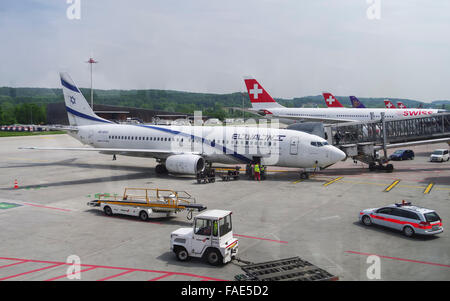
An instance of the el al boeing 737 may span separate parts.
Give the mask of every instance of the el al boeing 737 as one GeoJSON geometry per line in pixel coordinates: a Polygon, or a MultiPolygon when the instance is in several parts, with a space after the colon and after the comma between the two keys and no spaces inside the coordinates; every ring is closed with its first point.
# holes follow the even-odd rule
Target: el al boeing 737
{"type": "Polygon", "coordinates": [[[105,154],[155,158],[159,164],[156,167],[156,173],[169,173],[195,174],[204,169],[206,164],[218,163],[229,164],[250,164],[257,162],[267,166],[293,167],[300,168],[325,168],[345,158],[345,153],[333,146],[328,144],[323,138],[299,131],[265,127],[211,126],[165,126],[149,124],[118,124],[98,116],[93,111],[77,86],[67,73],[61,73],[60,76],[70,127],[67,133],[89,147],[68,148],[34,147],[22,147],[28,149],[72,151],[95,151],[105,154]]]}

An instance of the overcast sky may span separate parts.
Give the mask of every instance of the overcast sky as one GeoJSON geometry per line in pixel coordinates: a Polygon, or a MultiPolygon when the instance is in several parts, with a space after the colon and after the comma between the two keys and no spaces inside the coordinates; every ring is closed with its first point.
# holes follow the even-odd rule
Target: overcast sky
{"type": "Polygon", "coordinates": [[[66,12],[70,4],[65,0],[1,0],[0,5],[0,86],[59,87],[58,71],[68,71],[79,86],[89,87],[89,67],[85,62],[91,55],[100,62],[94,66],[94,87],[101,89],[167,89],[197,92],[228,93],[245,90],[243,75],[253,75],[272,96],[287,98],[315,95],[328,91],[336,95],[355,95],[363,97],[397,97],[427,101],[450,98],[450,1],[446,0],[251,0],[136,0],[130,1],[108,0],[81,0],[81,20],[69,20],[66,12]],[[380,20],[368,19],[367,11],[371,5],[368,1],[381,1],[380,20]]]}

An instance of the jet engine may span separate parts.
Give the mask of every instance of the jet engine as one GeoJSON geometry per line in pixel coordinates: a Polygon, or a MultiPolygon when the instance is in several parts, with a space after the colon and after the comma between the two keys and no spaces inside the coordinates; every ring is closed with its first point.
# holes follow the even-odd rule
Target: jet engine
{"type": "Polygon", "coordinates": [[[167,158],[165,162],[165,165],[168,171],[172,173],[189,174],[196,174],[199,172],[204,170],[205,166],[205,162],[204,158],[198,155],[181,154],[179,155],[172,155],[167,158]]]}

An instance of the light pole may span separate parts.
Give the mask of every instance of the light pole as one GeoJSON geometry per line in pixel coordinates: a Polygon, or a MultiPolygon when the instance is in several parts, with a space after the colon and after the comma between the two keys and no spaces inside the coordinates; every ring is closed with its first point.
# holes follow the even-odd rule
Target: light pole
{"type": "Polygon", "coordinates": [[[94,110],[93,103],[93,89],[92,72],[92,64],[97,63],[99,62],[97,61],[96,61],[92,58],[85,62],[90,64],[90,74],[91,90],[91,106],[92,110],[94,110]]]}

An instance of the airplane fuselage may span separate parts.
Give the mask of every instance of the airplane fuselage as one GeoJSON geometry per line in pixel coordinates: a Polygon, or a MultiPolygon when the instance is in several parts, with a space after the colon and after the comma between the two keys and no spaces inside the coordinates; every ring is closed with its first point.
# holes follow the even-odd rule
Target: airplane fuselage
{"type": "MultiPolygon", "coordinates": [[[[73,136],[82,142],[95,148],[140,149],[152,149],[157,150],[190,153],[195,153],[204,157],[206,161],[214,163],[234,164],[251,163],[256,158],[260,158],[262,164],[266,165],[307,168],[318,167],[326,167],[346,157],[339,149],[327,144],[325,140],[317,136],[297,131],[270,128],[264,129],[255,127],[189,126],[132,125],[118,124],[98,124],[94,125],[78,126],[78,133],[73,136]]],[[[171,154],[154,155],[133,153],[124,155],[151,157],[163,160],[171,154]]]]}
{"type": "Polygon", "coordinates": [[[440,111],[436,109],[403,109],[361,108],[287,108],[284,107],[280,108],[269,108],[266,110],[272,114],[266,114],[272,117],[301,118],[309,119],[313,118],[318,119],[324,118],[325,123],[327,119],[336,120],[342,120],[342,122],[353,121],[368,121],[381,119],[381,113],[384,113],[386,119],[408,118],[419,116],[430,116],[438,113],[440,111]]]}

